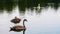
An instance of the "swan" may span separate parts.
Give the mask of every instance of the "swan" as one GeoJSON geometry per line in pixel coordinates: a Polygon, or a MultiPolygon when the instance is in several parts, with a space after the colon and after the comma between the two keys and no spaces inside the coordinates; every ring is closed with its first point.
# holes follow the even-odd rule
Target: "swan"
{"type": "Polygon", "coordinates": [[[23,22],[23,26],[18,25],[16,26],[10,27],[10,31],[22,31],[26,30],[26,28],[24,22],[28,20],[26,19],[24,19],[23,22]]]}
{"type": "Polygon", "coordinates": [[[11,20],[11,22],[16,24],[20,22],[22,20],[20,19],[15,16],[15,18],[11,20]]]}

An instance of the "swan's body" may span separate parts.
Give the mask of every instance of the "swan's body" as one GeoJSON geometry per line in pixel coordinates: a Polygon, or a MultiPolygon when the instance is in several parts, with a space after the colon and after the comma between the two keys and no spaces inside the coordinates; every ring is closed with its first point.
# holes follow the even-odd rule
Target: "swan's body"
{"type": "Polygon", "coordinates": [[[26,30],[26,28],[24,22],[28,20],[24,19],[23,22],[23,26],[18,26],[20,25],[12,27],[11,28],[10,32],[11,31],[21,31],[26,30]]]}
{"type": "Polygon", "coordinates": [[[11,22],[16,24],[20,22],[22,20],[16,17],[15,18],[11,20],[11,22]]]}

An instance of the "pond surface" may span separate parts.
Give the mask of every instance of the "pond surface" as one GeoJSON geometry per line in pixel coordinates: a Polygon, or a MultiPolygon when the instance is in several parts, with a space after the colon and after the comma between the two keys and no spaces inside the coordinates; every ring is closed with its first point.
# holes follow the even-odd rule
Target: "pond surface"
{"type": "Polygon", "coordinates": [[[25,32],[25,34],[60,34],[60,8],[59,6],[58,10],[54,10],[54,9],[50,7],[42,9],[41,12],[42,13],[37,14],[35,9],[34,8],[33,13],[30,9],[26,9],[25,14],[20,13],[18,9],[18,7],[16,7],[11,13],[7,13],[4,9],[4,12],[2,13],[0,13],[0,34],[23,34],[22,30],[21,32],[15,32],[13,31],[9,32],[10,28],[11,27],[17,24],[13,24],[13,23],[9,21],[12,19],[16,16],[20,18],[21,20],[22,18],[22,21],[18,24],[16,25],[22,25],[23,24],[23,19],[25,18],[29,21],[25,23],[26,28],[27,28],[25,32]]]}

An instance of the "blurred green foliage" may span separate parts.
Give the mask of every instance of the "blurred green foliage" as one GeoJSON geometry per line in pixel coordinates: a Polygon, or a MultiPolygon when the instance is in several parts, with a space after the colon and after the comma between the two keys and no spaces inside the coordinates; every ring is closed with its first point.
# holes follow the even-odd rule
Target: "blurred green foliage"
{"type": "MultiPolygon", "coordinates": [[[[18,4],[19,10],[21,13],[24,13],[27,7],[28,10],[29,8],[33,10],[34,9],[33,7],[37,7],[39,3],[40,4],[40,7],[47,7],[48,6],[54,7],[54,9],[57,9],[59,7],[60,0],[0,0],[0,10],[6,10],[7,12],[11,12],[18,4]],[[51,4],[50,5],[48,3],[54,3],[54,4],[51,4]],[[54,5],[52,6],[52,5],[54,5]]],[[[1,11],[0,12],[1,12],[1,11]]],[[[2,12],[3,12],[3,11],[2,12]]]]}

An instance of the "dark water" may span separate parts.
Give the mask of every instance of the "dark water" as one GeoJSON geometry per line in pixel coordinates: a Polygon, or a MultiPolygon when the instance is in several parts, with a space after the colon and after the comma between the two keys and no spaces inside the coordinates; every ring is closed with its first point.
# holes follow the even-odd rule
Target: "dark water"
{"type": "Polygon", "coordinates": [[[56,10],[57,8],[58,10],[58,8],[60,5],[59,6],[60,2],[59,0],[55,1],[57,0],[0,0],[0,9],[1,11],[0,12],[4,12],[2,11],[5,10],[9,13],[12,12],[12,11],[18,4],[19,12],[24,13],[27,7],[27,9],[29,9],[33,10],[34,8],[35,6],[37,11],[37,7],[39,3],[41,8],[42,7],[46,8],[50,6],[56,10]]]}
{"type": "Polygon", "coordinates": [[[3,34],[60,34],[60,7],[59,0],[55,1],[56,0],[48,0],[50,1],[46,0],[48,1],[42,0],[0,0],[0,33],[3,34]],[[27,31],[16,32],[12,31],[8,31],[10,30],[10,27],[12,27],[16,25],[23,25],[23,18],[24,20],[25,18],[29,21],[24,23],[26,24],[25,25],[27,29],[25,30],[27,31]],[[16,16],[21,19],[22,19],[22,21],[18,24],[14,24],[11,22],[9,21],[15,17],[16,16]]]}

